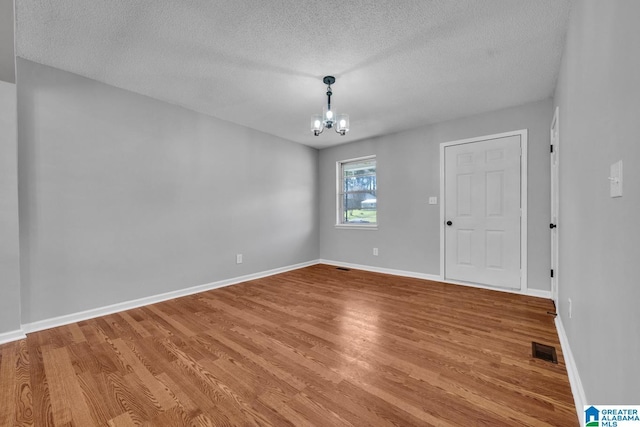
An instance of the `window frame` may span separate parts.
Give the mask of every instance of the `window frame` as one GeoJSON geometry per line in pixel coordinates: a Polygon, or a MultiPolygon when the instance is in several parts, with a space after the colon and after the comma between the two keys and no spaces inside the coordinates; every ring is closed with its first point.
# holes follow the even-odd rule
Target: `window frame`
{"type": "Polygon", "coordinates": [[[344,177],[343,166],[346,164],[373,159],[375,161],[376,171],[376,201],[378,196],[377,180],[378,170],[378,165],[376,155],[370,155],[366,156],[336,161],[336,221],[335,226],[336,228],[347,229],[378,230],[379,221],[378,214],[378,203],[376,202],[376,223],[346,223],[342,222],[343,207],[342,202],[343,175],[344,177]]]}

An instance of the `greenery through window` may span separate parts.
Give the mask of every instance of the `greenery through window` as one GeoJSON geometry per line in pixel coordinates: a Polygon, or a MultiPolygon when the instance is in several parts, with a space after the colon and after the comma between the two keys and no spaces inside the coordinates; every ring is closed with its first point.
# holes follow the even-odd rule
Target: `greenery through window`
{"type": "Polygon", "coordinates": [[[338,162],[338,224],[352,224],[377,225],[377,193],[376,160],[375,156],[346,161],[338,162]]]}

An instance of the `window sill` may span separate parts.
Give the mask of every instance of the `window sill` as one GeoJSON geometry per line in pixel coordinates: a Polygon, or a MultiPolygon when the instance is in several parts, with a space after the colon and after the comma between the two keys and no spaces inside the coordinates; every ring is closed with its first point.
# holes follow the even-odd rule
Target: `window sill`
{"type": "Polygon", "coordinates": [[[379,225],[375,224],[335,224],[335,228],[338,229],[351,229],[370,230],[377,230],[379,225]]]}

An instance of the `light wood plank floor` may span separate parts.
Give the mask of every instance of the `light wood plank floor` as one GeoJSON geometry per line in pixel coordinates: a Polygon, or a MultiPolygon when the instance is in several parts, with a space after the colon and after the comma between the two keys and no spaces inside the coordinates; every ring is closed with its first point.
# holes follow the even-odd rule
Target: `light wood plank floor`
{"type": "Polygon", "coordinates": [[[353,270],[344,272],[328,265],[315,266],[28,335],[28,339],[0,346],[0,425],[113,426],[146,425],[261,426],[388,426],[477,426],[577,426],[578,422],[552,316],[553,304],[549,300],[353,270]],[[555,346],[558,351],[558,365],[531,358],[531,340],[555,346]]]}

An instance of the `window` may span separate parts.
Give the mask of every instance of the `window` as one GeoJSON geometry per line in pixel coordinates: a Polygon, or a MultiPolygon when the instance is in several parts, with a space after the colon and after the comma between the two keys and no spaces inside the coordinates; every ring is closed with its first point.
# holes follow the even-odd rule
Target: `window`
{"type": "Polygon", "coordinates": [[[337,226],[343,225],[363,227],[375,227],[377,223],[377,193],[376,160],[375,155],[361,158],[337,162],[337,226]]]}

